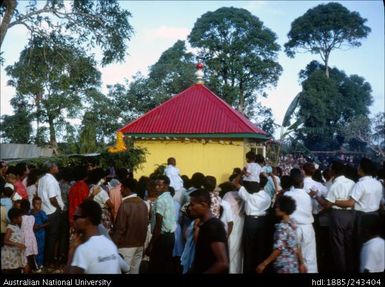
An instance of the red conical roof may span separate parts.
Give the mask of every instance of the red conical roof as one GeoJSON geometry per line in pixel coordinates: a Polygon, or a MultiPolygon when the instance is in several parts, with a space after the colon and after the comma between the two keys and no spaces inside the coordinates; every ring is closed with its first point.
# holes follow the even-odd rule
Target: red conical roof
{"type": "Polygon", "coordinates": [[[119,130],[124,133],[140,136],[167,136],[178,137],[185,136],[196,137],[200,136],[207,137],[219,137],[250,138],[268,138],[268,134],[256,126],[240,113],[233,108],[202,84],[195,84],[137,119],[128,124],[119,130]]]}

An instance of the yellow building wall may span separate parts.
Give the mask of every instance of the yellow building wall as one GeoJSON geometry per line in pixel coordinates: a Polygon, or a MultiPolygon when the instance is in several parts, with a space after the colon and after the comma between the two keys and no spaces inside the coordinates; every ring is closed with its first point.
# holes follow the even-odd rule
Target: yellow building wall
{"type": "Polygon", "coordinates": [[[166,164],[169,157],[174,157],[176,160],[176,165],[180,170],[180,175],[186,175],[191,178],[192,174],[196,172],[201,172],[206,175],[210,175],[216,177],[218,184],[222,182],[227,181],[232,172],[235,167],[243,168],[245,164],[245,153],[250,150],[249,146],[242,140],[196,140],[193,139],[189,140],[135,140],[134,146],[147,149],[146,157],[146,161],[135,171],[134,175],[138,180],[142,176],[149,176],[157,167],[157,165],[166,164]]]}

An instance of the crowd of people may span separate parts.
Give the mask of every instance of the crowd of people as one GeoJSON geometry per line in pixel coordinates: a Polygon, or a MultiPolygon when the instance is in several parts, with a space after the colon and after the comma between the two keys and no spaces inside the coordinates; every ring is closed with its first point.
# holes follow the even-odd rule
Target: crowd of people
{"type": "Polygon", "coordinates": [[[37,273],[65,266],[64,273],[88,274],[221,273],[243,274],[254,273],[383,272],[385,268],[384,231],[385,197],[384,168],[378,170],[370,159],[362,158],[356,170],[338,158],[323,170],[305,158],[298,159],[286,158],[277,166],[269,166],[262,155],[247,152],[245,167],[235,167],[227,181],[219,184],[216,178],[197,171],[190,178],[180,173],[175,158],[169,158],[164,174],[153,174],[136,180],[127,169],[103,168],[96,164],[60,169],[54,162],[46,162],[43,167],[28,166],[24,162],[11,166],[1,161],[0,178],[1,202],[1,270],[5,273],[37,273]]]}

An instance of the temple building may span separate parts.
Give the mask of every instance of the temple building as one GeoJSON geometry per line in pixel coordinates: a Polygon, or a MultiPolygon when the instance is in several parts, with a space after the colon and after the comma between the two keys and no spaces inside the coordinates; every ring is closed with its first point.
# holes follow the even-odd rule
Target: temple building
{"type": "Polygon", "coordinates": [[[258,153],[266,154],[263,142],[269,139],[269,135],[250,121],[238,111],[233,108],[205,86],[201,80],[202,74],[202,66],[198,66],[198,82],[120,129],[119,131],[134,140],[134,147],[146,148],[146,162],[141,165],[135,173],[135,177],[138,178],[143,175],[148,176],[161,164],[166,164],[168,157],[176,158],[177,165],[182,175],[192,176],[194,172],[201,172],[206,175],[211,175],[217,178],[218,183],[226,181],[236,167],[242,168],[246,165],[245,154],[252,149],[258,153]]]}

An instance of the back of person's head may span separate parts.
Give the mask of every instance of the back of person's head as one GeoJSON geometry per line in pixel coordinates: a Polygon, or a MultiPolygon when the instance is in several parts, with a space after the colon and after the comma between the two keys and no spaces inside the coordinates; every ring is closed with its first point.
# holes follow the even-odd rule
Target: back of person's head
{"type": "Polygon", "coordinates": [[[250,161],[251,162],[255,162],[256,160],[256,154],[252,151],[250,151],[246,153],[246,159],[250,161]]]}
{"type": "Polygon", "coordinates": [[[277,202],[276,203],[280,210],[288,215],[290,215],[295,211],[296,207],[296,202],[291,197],[283,195],[277,198],[277,202]]]}
{"type": "Polygon", "coordinates": [[[324,183],[324,181],[322,177],[322,173],[320,169],[316,169],[316,170],[313,175],[312,178],[314,180],[321,183],[324,183]]]}
{"type": "Polygon", "coordinates": [[[183,181],[183,185],[185,189],[189,189],[191,186],[191,182],[188,176],[186,175],[182,175],[181,177],[183,181]]]}
{"type": "Polygon", "coordinates": [[[294,187],[295,188],[303,188],[304,181],[304,177],[302,173],[299,173],[295,172],[295,174],[294,172],[292,176],[291,174],[291,180],[294,187]]]}
{"type": "Polygon", "coordinates": [[[23,214],[27,214],[30,210],[30,204],[29,200],[25,199],[21,199],[20,201],[19,199],[20,209],[23,213],[23,214]]]}
{"type": "Polygon", "coordinates": [[[147,184],[146,188],[148,192],[148,196],[152,197],[156,195],[156,181],[151,179],[147,182],[147,184]]]}
{"type": "Polygon", "coordinates": [[[221,198],[222,197],[228,192],[235,191],[236,189],[235,185],[233,183],[229,182],[224,182],[220,184],[219,185],[220,190],[219,194],[221,198]]]}
{"type": "Polygon", "coordinates": [[[102,168],[96,168],[94,169],[89,171],[87,180],[88,184],[97,184],[102,178],[106,177],[108,173],[102,168]]]}
{"type": "Polygon", "coordinates": [[[36,168],[32,169],[31,168],[29,175],[28,173],[27,182],[27,187],[37,183],[38,179],[43,175],[43,170],[36,168]]]}
{"type": "Polygon", "coordinates": [[[176,163],[176,162],[175,158],[171,157],[167,159],[167,164],[170,165],[175,165],[176,163]]]}
{"type": "Polygon", "coordinates": [[[82,211],[82,215],[90,220],[91,224],[96,226],[100,224],[101,222],[102,214],[102,210],[99,204],[93,200],[87,200],[83,201],[79,206],[79,207],[82,211]]]}
{"type": "Polygon", "coordinates": [[[73,179],[76,181],[78,181],[86,179],[88,171],[87,172],[87,167],[83,165],[79,165],[79,166],[74,167],[73,172],[73,179]]]}
{"type": "Polygon", "coordinates": [[[135,192],[136,190],[136,188],[138,184],[136,180],[131,178],[127,178],[118,183],[121,183],[124,188],[128,189],[132,192],[135,192]]]}
{"type": "Polygon", "coordinates": [[[26,163],[24,162],[19,162],[21,163],[17,163],[15,167],[16,175],[20,177],[22,177],[24,175],[28,168],[26,163]]]}
{"type": "Polygon", "coordinates": [[[145,176],[141,176],[138,181],[136,187],[136,193],[137,193],[139,197],[143,199],[145,195],[145,192],[147,188],[147,184],[150,179],[149,177],[145,176]]]}
{"type": "Polygon", "coordinates": [[[300,174],[302,174],[301,170],[298,168],[292,168],[290,171],[290,177],[292,177],[292,178],[297,175],[300,174]]]}
{"type": "Polygon", "coordinates": [[[207,204],[209,208],[211,205],[211,197],[209,191],[208,191],[205,189],[200,188],[196,190],[192,192],[191,191],[190,198],[194,198],[195,200],[199,202],[203,202],[207,204]]]}
{"type": "Polygon", "coordinates": [[[379,215],[373,214],[366,214],[361,217],[361,224],[362,228],[365,232],[367,234],[371,236],[376,236],[380,234],[381,226],[381,217],[380,219],[379,215]]]}
{"type": "Polygon", "coordinates": [[[361,159],[361,160],[359,165],[362,172],[366,175],[375,175],[375,166],[373,162],[370,159],[366,158],[361,159]]]}
{"type": "Polygon", "coordinates": [[[313,176],[314,173],[316,169],[315,168],[314,164],[310,162],[306,162],[303,166],[303,169],[306,176],[313,176]]]}
{"type": "Polygon", "coordinates": [[[356,182],[358,180],[358,176],[357,169],[350,164],[347,164],[345,165],[344,176],[347,178],[352,180],[356,182]]]}
{"type": "Polygon", "coordinates": [[[17,171],[15,166],[9,166],[6,173],[7,176],[11,176],[15,178],[17,177],[17,171]]]}
{"type": "Polygon", "coordinates": [[[169,185],[170,185],[170,179],[165,175],[160,175],[157,177],[158,178],[156,179],[164,182],[164,184],[169,185]]]}
{"type": "Polygon", "coordinates": [[[330,168],[331,168],[332,173],[336,176],[340,176],[345,174],[345,167],[344,163],[340,160],[334,160],[332,163],[330,168]]]}
{"type": "Polygon", "coordinates": [[[257,159],[255,160],[258,164],[262,165],[265,164],[265,157],[264,159],[263,155],[259,154],[257,154],[255,158],[257,159]]]}
{"type": "Polygon", "coordinates": [[[281,181],[281,185],[282,189],[286,191],[287,190],[289,190],[292,185],[293,185],[291,179],[291,177],[287,175],[283,175],[285,176],[282,176],[281,181]]]}
{"type": "Polygon", "coordinates": [[[8,217],[11,222],[15,219],[20,216],[22,216],[22,210],[14,207],[9,210],[7,216],[8,214],[8,217]]]}
{"type": "Polygon", "coordinates": [[[215,177],[211,176],[207,176],[205,177],[204,188],[207,190],[211,192],[215,190],[217,182],[215,177]]]}
{"type": "Polygon", "coordinates": [[[11,198],[14,192],[14,188],[13,190],[12,188],[7,186],[8,187],[4,187],[3,191],[3,195],[8,198],[11,198]]]}
{"type": "Polygon", "coordinates": [[[199,172],[197,172],[193,174],[191,178],[191,185],[196,188],[202,188],[204,186],[205,178],[204,174],[199,172]]]}
{"type": "Polygon", "coordinates": [[[259,176],[260,180],[259,185],[261,189],[263,189],[267,183],[268,182],[268,178],[263,174],[259,174],[261,175],[259,176]]]}
{"type": "Polygon", "coordinates": [[[69,182],[73,180],[74,178],[74,173],[73,175],[74,168],[72,167],[65,167],[61,169],[60,170],[58,176],[57,176],[59,180],[63,180],[69,182]]]}

